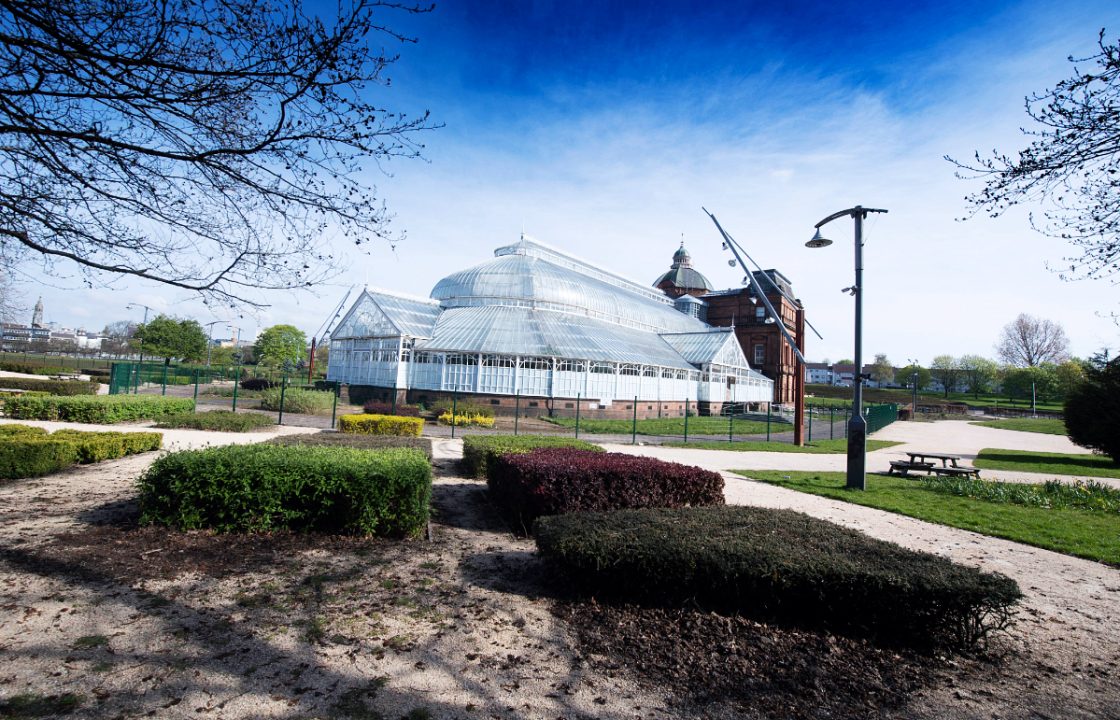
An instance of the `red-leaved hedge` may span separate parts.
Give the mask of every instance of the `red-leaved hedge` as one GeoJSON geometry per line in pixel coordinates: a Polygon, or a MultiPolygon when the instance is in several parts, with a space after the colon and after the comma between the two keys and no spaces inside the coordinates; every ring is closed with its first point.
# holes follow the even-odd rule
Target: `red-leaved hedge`
{"type": "Polygon", "coordinates": [[[606,453],[568,448],[542,448],[526,453],[512,453],[496,457],[488,474],[488,486],[492,498],[503,510],[516,529],[527,532],[537,517],[574,512],[598,512],[623,509],[723,505],[724,480],[719,474],[702,468],[621,453],[606,453]]]}
{"type": "Polygon", "coordinates": [[[363,404],[363,414],[392,415],[410,417],[420,417],[420,412],[417,406],[403,404],[399,404],[394,407],[391,403],[375,400],[370,400],[363,404]]]}

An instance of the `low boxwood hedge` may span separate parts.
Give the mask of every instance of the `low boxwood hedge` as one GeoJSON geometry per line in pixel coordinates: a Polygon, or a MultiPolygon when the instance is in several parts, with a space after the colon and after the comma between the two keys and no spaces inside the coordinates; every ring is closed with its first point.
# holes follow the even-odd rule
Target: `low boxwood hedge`
{"type": "Polygon", "coordinates": [[[247,377],[239,381],[241,389],[253,391],[258,391],[270,389],[274,387],[278,387],[280,383],[277,381],[273,381],[267,378],[259,377],[247,377]]]}
{"type": "Polygon", "coordinates": [[[338,432],[347,433],[377,435],[389,435],[419,437],[423,431],[424,419],[385,415],[349,414],[338,416],[338,432]]]}
{"type": "Polygon", "coordinates": [[[679,507],[724,504],[724,480],[718,473],[697,467],[621,453],[606,453],[567,448],[541,448],[525,453],[507,453],[496,457],[489,463],[488,484],[491,497],[518,530],[529,530],[536,517],[582,511],[604,511],[628,508],[679,507]]]}
{"type": "Polygon", "coordinates": [[[421,535],[427,525],[431,487],[431,466],[423,453],[410,449],[363,450],[341,447],[284,446],[261,444],[228,446],[172,453],[159,458],[139,480],[142,523],[161,524],[183,529],[210,528],[220,532],[290,530],[400,537],[421,535]]]}
{"type": "Polygon", "coordinates": [[[1021,593],[1017,583],[1002,575],[983,572],[928,553],[916,552],[795,511],[735,506],[703,508],[630,510],[607,513],[583,513],[541,518],[534,527],[538,548],[574,588],[601,598],[661,606],[693,604],[716,611],[739,613],[758,619],[846,633],[926,649],[969,649],[985,643],[990,633],[1007,628],[1021,593]]]}
{"type": "Polygon", "coordinates": [[[272,427],[276,426],[276,420],[270,416],[254,413],[239,413],[227,410],[216,410],[196,413],[182,413],[165,416],[155,425],[159,428],[180,428],[228,432],[244,432],[265,427],[272,427]]]}
{"type": "Polygon", "coordinates": [[[166,415],[194,411],[193,399],[148,395],[101,395],[69,397],[45,396],[10,398],[5,401],[5,414],[12,419],[58,420],[83,423],[108,424],[119,422],[157,419],[166,415]]]}
{"type": "Polygon", "coordinates": [[[67,380],[57,380],[11,377],[2,377],[0,381],[0,388],[8,389],[38,391],[60,396],[73,396],[94,395],[98,393],[99,383],[95,381],[67,380]]]}
{"type": "Polygon", "coordinates": [[[0,478],[10,479],[41,476],[64,469],[76,463],[93,463],[158,449],[162,446],[162,434],[149,432],[128,433],[114,432],[87,432],[64,429],[48,435],[44,429],[15,425],[0,426],[0,478]]]}
{"type": "Polygon", "coordinates": [[[462,469],[465,474],[471,477],[482,478],[486,477],[488,468],[492,459],[505,453],[525,453],[538,448],[549,447],[564,447],[599,452],[603,452],[603,448],[588,442],[567,437],[536,435],[464,435],[463,440],[462,469]]]}
{"type": "Polygon", "coordinates": [[[316,433],[304,433],[279,436],[266,441],[273,444],[288,445],[338,446],[370,450],[390,448],[410,448],[422,451],[430,460],[432,456],[432,443],[430,438],[383,435],[365,435],[324,431],[316,433]]]}

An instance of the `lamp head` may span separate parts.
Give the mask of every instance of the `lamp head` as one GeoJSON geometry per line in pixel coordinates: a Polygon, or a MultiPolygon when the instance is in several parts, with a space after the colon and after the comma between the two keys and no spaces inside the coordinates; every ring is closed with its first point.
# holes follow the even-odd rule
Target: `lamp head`
{"type": "Polygon", "coordinates": [[[815,233],[811,240],[806,243],[806,247],[813,248],[819,248],[826,247],[832,244],[831,240],[823,237],[820,232],[819,228],[817,228],[815,233]]]}

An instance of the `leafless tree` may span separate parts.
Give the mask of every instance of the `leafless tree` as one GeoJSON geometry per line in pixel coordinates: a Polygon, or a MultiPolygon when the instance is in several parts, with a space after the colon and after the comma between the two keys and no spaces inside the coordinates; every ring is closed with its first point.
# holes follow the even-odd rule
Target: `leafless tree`
{"type": "Polygon", "coordinates": [[[390,84],[386,73],[396,56],[371,46],[371,42],[412,42],[385,25],[385,16],[431,9],[371,0],[340,0],[334,9],[297,0],[0,0],[0,263],[7,266],[36,259],[55,269],[74,268],[90,283],[127,274],[198,292],[208,301],[248,302],[248,288],[294,288],[312,284],[338,264],[321,237],[335,231],[356,244],[390,236],[387,211],[361,177],[368,164],[420,153],[417,133],[432,128],[426,111],[414,117],[387,110],[380,95],[390,84]]]}
{"type": "Polygon", "coordinates": [[[22,295],[17,288],[9,272],[0,266],[0,322],[14,322],[18,314],[26,309],[23,305],[22,295]]]}
{"type": "Polygon", "coordinates": [[[1069,341],[1061,325],[1051,320],[1038,318],[1025,314],[1020,314],[1016,319],[1004,327],[999,340],[995,347],[999,358],[1009,365],[1020,367],[1035,367],[1045,363],[1059,364],[1069,358],[1069,341]]]}
{"type": "Polygon", "coordinates": [[[1051,90],[1025,98],[1026,112],[1039,128],[1022,130],[1032,142],[1013,156],[995,153],[988,159],[977,153],[972,163],[962,163],[946,157],[963,171],[961,176],[984,179],[984,188],[966,199],[975,210],[998,216],[1012,206],[1025,202],[1044,201],[1050,204],[1041,221],[1032,216],[1032,222],[1041,232],[1068,240],[1080,249],[1082,255],[1068,259],[1063,277],[1109,277],[1120,271],[1120,44],[1106,42],[1104,29],[1098,37],[1099,52],[1085,59],[1068,58],[1075,65],[1072,77],[1058,83],[1051,90]]]}

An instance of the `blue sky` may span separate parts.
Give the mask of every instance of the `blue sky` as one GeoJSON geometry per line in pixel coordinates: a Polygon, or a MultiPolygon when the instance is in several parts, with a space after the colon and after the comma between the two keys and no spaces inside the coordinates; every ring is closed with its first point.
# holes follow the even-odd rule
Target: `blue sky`
{"type": "Polygon", "coordinates": [[[514,241],[523,229],[535,237],[635,279],[650,282],[666,269],[682,235],[696,266],[718,287],[734,286],[743,274],[728,267],[718,236],[700,207],[708,207],[759,262],[787,274],[825,340],[810,339],[809,359],[851,357],[852,302],[838,290],[852,283],[852,222],[840,220],[826,228],[837,242],[825,251],[803,248],[817,220],[857,203],[891,210],[867,223],[865,255],[865,358],[884,351],[898,365],[912,356],[927,364],[938,353],[991,355],[998,330],[1021,311],[1061,321],[1080,356],[1120,342],[1120,329],[1100,312],[1120,311],[1117,288],[1106,281],[1063,283],[1045,265],[1060,266],[1069,249],[1030,230],[1026,208],[999,219],[976,218],[963,222],[965,194],[978,185],[955,179],[945,154],[967,159],[976,148],[1012,151],[1022,146],[1023,96],[1047,88],[1071,73],[1067,55],[1091,55],[1100,27],[1120,35],[1120,7],[1115,2],[763,3],[609,2],[475,2],[451,0],[422,16],[386,15],[386,24],[418,38],[417,44],[386,45],[401,54],[388,89],[375,89],[379,103],[414,114],[427,109],[444,127],[425,135],[425,161],[394,161],[368,172],[407,238],[393,249],[379,245],[352,257],[344,274],[314,294],[277,293],[259,298],[272,306],[259,314],[212,313],[175,291],[133,282],[94,289],[23,286],[29,306],[42,291],[49,321],[92,327],[136,314],[123,306],[133,300],[205,321],[231,318],[249,335],[257,328],[287,321],[314,333],[351,285],[365,284],[425,295],[442,276],[490,258],[493,248],[514,241]]]}

